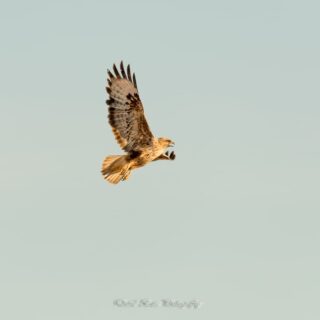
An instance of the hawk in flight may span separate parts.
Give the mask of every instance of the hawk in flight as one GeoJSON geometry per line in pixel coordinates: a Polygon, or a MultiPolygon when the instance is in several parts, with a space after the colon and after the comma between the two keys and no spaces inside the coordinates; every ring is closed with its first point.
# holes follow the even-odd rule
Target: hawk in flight
{"type": "Polygon", "coordinates": [[[173,146],[174,142],[167,138],[160,138],[154,137],[145,118],[143,106],[139,96],[135,74],[131,75],[130,65],[125,69],[122,61],[120,64],[120,72],[114,64],[113,67],[113,73],[108,69],[108,85],[106,88],[109,98],[106,102],[109,107],[109,124],[111,125],[115,138],[120,146],[127,154],[121,155],[112,155],[105,158],[103,162],[101,172],[105,179],[111,183],[116,184],[122,180],[127,180],[132,170],[143,166],[152,161],[161,160],[175,160],[175,152],[168,153],[167,148],[173,146]]]}

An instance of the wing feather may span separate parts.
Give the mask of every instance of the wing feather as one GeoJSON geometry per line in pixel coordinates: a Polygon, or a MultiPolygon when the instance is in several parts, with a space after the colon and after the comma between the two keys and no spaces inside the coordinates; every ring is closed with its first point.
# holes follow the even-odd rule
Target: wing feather
{"type": "Polygon", "coordinates": [[[113,69],[114,73],[119,80],[121,77],[117,68],[115,64],[113,64],[113,69]]]}
{"type": "Polygon", "coordinates": [[[127,74],[122,61],[120,64],[120,74],[115,64],[113,65],[113,69],[115,76],[108,70],[109,79],[108,80],[108,86],[106,89],[109,95],[109,99],[105,102],[109,105],[109,121],[116,139],[120,146],[127,152],[131,153],[152,145],[153,137],[144,114],[143,106],[138,93],[137,84],[134,73],[131,79],[131,72],[129,64],[127,67],[127,74]]]}
{"type": "Polygon", "coordinates": [[[121,61],[120,66],[121,74],[124,79],[127,79],[127,76],[124,69],[123,62],[124,61],[121,61]]]}
{"type": "Polygon", "coordinates": [[[128,79],[131,83],[132,81],[131,72],[129,63],[127,67],[127,73],[128,79]]]}
{"type": "Polygon", "coordinates": [[[133,73],[133,83],[135,88],[137,89],[137,84],[136,80],[135,73],[133,73]]]}
{"type": "MultiPolygon", "coordinates": [[[[107,72],[110,79],[112,79],[114,78],[114,76],[108,68],[107,72]]],[[[111,81],[112,80],[110,80],[110,81],[111,81]]]]}

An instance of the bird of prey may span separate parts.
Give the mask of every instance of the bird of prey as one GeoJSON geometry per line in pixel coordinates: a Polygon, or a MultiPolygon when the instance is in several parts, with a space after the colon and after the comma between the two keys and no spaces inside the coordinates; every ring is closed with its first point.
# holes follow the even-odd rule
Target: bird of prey
{"type": "Polygon", "coordinates": [[[171,139],[165,138],[158,138],[153,135],[149,127],[144,114],[144,109],[139,96],[135,74],[131,75],[130,64],[125,70],[122,60],[120,66],[120,73],[115,64],[113,66],[113,73],[108,69],[108,85],[106,88],[109,98],[106,102],[109,107],[108,109],[109,113],[108,118],[114,134],[115,138],[120,146],[127,154],[121,155],[110,155],[104,159],[101,172],[104,178],[109,182],[115,184],[128,179],[132,170],[143,166],[152,161],[161,160],[175,160],[175,153],[167,151],[167,148],[171,147],[175,144],[171,139]]]}

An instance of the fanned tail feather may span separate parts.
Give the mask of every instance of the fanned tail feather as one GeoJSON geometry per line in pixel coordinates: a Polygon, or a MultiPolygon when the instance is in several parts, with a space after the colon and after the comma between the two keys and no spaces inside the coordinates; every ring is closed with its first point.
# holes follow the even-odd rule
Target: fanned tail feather
{"type": "Polygon", "coordinates": [[[130,173],[129,167],[129,163],[127,160],[126,156],[118,155],[113,155],[105,158],[102,165],[102,169],[101,172],[104,177],[108,182],[115,184],[119,183],[122,180],[126,180],[128,177],[130,173]]]}

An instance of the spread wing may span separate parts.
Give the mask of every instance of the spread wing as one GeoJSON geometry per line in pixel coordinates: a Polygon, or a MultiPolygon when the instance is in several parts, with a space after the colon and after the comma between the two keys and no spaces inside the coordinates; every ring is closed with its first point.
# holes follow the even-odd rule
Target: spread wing
{"type": "Polygon", "coordinates": [[[114,64],[113,66],[114,75],[108,69],[108,86],[106,89],[109,95],[109,99],[106,101],[109,106],[109,121],[116,139],[123,150],[130,153],[135,152],[152,145],[153,136],[150,130],[144,114],[143,106],[138,93],[137,85],[135,75],[131,76],[130,65],[127,66],[127,73],[125,70],[122,61],[120,64],[120,73],[114,64]]]}

